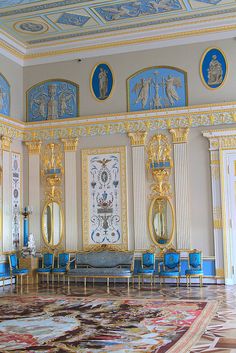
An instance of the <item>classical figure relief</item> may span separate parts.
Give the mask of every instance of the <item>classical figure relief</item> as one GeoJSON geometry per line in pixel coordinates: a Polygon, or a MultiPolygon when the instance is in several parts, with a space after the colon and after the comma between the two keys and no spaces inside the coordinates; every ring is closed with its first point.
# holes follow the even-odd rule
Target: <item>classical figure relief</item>
{"type": "Polygon", "coordinates": [[[99,63],[101,64],[96,65],[93,70],[91,76],[90,84],[91,84],[90,88],[92,93],[95,97],[97,99],[101,101],[107,99],[110,95],[113,88],[114,82],[113,74],[108,64],[104,63],[99,63]]]}
{"type": "Polygon", "coordinates": [[[138,1],[132,1],[125,3],[119,3],[112,5],[95,7],[95,11],[106,21],[114,21],[131,18],[156,14],[166,12],[174,11],[179,10],[183,10],[181,3],[177,0],[140,0],[138,1]]]}
{"type": "Polygon", "coordinates": [[[128,111],[134,111],[152,109],[158,109],[179,106],[187,106],[186,78],[186,74],[181,70],[169,67],[163,67],[157,67],[145,69],[132,76],[127,80],[128,96],[128,111]]]}
{"type": "Polygon", "coordinates": [[[227,74],[227,65],[226,58],[222,50],[221,50],[217,48],[210,48],[206,50],[202,56],[200,64],[200,75],[203,83],[207,88],[212,89],[216,89],[220,87],[224,82],[226,78],[227,74]]]}
{"type": "Polygon", "coordinates": [[[101,99],[105,99],[107,97],[108,85],[108,81],[107,70],[106,70],[102,67],[100,67],[100,72],[98,76],[99,80],[99,87],[100,97],[101,99]]]}
{"type": "Polygon", "coordinates": [[[212,55],[212,59],[209,64],[208,73],[208,84],[210,85],[221,84],[223,79],[223,72],[221,63],[217,60],[217,55],[212,55]]]}
{"type": "Polygon", "coordinates": [[[52,120],[59,119],[70,118],[78,116],[78,86],[72,83],[65,81],[48,81],[35,86],[30,89],[27,93],[27,106],[28,120],[31,121],[52,120]]]}

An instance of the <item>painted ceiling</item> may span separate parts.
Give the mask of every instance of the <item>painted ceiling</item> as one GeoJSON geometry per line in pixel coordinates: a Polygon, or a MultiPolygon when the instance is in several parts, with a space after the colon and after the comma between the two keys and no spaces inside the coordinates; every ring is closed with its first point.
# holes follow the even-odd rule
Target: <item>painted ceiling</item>
{"type": "Polygon", "coordinates": [[[97,35],[108,36],[114,35],[123,31],[129,32],[130,31],[142,32],[151,27],[159,29],[165,26],[171,27],[173,25],[183,25],[199,21],[207,23],[217,17],[231,16],[236,15],[236,5],[235,0],[132,0],[128,1],[70,0],[0,0],[0,29],[3,34],[23,45],[27,48],[48,45],[54,43],[78,40],[85,38],[92,38],[97,35]]]}

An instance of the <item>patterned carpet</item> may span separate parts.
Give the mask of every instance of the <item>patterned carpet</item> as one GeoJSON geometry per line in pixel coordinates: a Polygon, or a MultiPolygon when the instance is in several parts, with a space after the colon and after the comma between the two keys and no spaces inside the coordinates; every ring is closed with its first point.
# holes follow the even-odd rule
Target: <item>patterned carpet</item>
{"type": "Polygon", "coordinates": [[[0,352],[55,352],[62,353],[66,352],[91,353],[105,352],[126,353],[162,353],[166,352],[173,353],[186,353],[200,337],[217,308],[217,301],[194,301],[149,299],[139,298],[101,298],[54,295],[27,295],[4,296],[1,298],[0,311],[0,352]]]}

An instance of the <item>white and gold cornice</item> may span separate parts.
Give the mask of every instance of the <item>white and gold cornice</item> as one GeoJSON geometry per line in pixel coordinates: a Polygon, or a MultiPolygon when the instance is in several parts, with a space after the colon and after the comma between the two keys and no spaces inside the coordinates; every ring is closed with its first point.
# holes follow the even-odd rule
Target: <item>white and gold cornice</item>
{"type": "MultiPolygon", "coordinates": [[[[32,141],[37,140],[41,141],[48,140],[74,139],[83,136],[110,135],[119,133],[123,134],[132,133],[136,133],[169,129],[179,129],[186,132],[188,128],[203,126],[215,126],[223,124],[231,126],[236,123],[235,119],[236,115],[236,101],[231,103],[204,105],[149,111],[133,112],[95,116],[86,116],[77,118],[51,121],[31,122],[23,122],[15,119],[4,117],[0,117],[0,134],[8,137],[26,141],[32,141]]],[[[213,147],[215,145],[214,149],[218,148],[219,142],[218,135],[220,130],[211,130],[207,132],[203,132],[204,137],[208,137],[213,147]]],[[[236,127],[231,128],[231,138],[236,132],[236,127]]],[[[227,132],[222,132],[221,135],[227,136],[227,132]]]]}
{"type": "Polygon", "coordinates": [[[204,137],[208,138],[210,145],[210,150],[213,151],[224,149],[236,148],[236,128],[233,128],[229,129],[224,129],[204,131],[202,132],[204,137]]]}

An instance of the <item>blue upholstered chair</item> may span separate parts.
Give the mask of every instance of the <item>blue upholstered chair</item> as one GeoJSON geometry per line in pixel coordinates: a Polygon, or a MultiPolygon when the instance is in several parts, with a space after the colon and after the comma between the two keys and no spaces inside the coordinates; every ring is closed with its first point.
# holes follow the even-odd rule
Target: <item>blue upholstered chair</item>
{"type": "Polygon", "coordinates": [[[18,265],[18,259],[16,254],[14,253],[8,255],[9,259],[10,273],[11,283],[12,285],[12,277],[15,276],[17,280],[17,284],[20,277],[20,283],[22,287],[23,280],[23,276],[26,276],[27,282],[27,286],[28,284],[28,278],[29,270],[25,268],[20,269],[18,265]]]}
{"type": "Polygon", "coordinates": [[[159,270],[160,284],[162,284],[162,279],[164,283],[165,282],[165,278],[175,278],[176,280],[176,284],[179,285],[180,281],[180,253],[175,250],[171,249],[164,253],[164,257],[162,265],[162,269],[159,270]]]}
{"type": "Polygon", "coordinates": [[[37,277],[37,282],[38,284],[39,275],[46,275],[47,279],[47,284],[49,284],[49,276],[51,272],[54,267],[54,254],[52,253],[45,253],[43,254],[42,263],[42,267],[37,269],[36,271],[37,277]]]}
{"type": "Polygon", "coordinates": [[[202,256],[202,252],[198,250],[195,249],[190,252],[189,251],[188,262],[188,268],[185,272],[187,284],[187,286],[190,285],[191,287],[191,278],[194,277],[199,278],[199,282],[201,287],[202,285],[203,271],[202,256]]]}
{"type": "Polygon", "coordinates": [[[143,284],[144,277],[149,277],[151,282],[151,286],[153,284],[155,267],[155,253],[153,253],[149,251],[146,252],[142,254],[141,263],[141,267],[138,271],[138,278],[139,288],[140,286],[140,280],[142,277],[142,282],[143,284]]]}
{"type": "Polygon", "coordinates": [[[60,274],[61,276],[62,274],[64,283],[65,283],[65,276],[67,269],[67,268],[70,263],[70,254],[68,253],[62,252],[64,253],[59,253],[58,256],[57,267],[52,269],[52,280],[54,283],[54,275],[57,275],[58,277],[58,281],[59,283],[60,274]]]}

